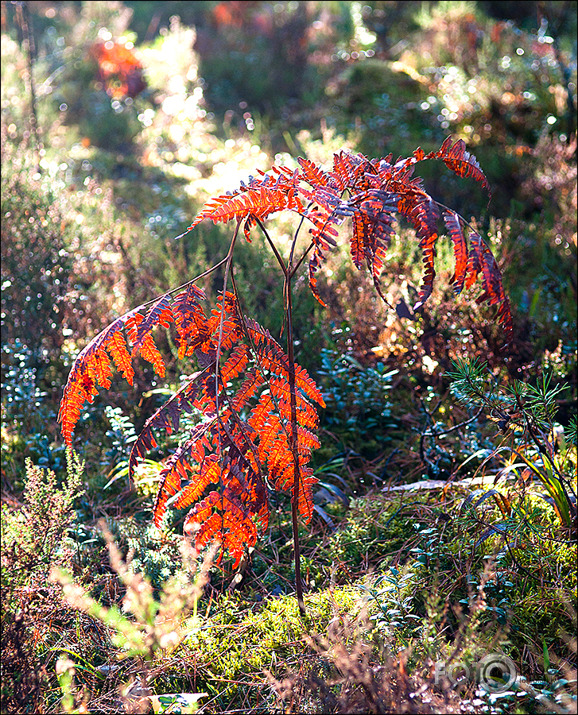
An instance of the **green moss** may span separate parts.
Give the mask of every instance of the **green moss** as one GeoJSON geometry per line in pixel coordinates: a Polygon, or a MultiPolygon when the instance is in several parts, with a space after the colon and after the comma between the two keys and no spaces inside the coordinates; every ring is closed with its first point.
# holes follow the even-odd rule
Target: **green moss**
{"type": "Polygon", "coordinates": [[[200,680],[195,687],[218,693],[221,700],[228,702],[243,693],[243,684],[248,677],[251,682],[263,680],[263,671],[270,670],[279,676],[287,664],[296,662],[308,649],[304,636],[316,633],[325,634],[331,621],[352,611],[358,600],[358,590],[350,586],[326,590],[305,596],[307,616],[301,620],[296,599],[292,595],[267,598],[262,605],[249,604],[239,595],[223,595],[213,606],[214,613],[203,624],[202,628],[187,638],[181,651],[182,657],[193,664],[200,680]]]}

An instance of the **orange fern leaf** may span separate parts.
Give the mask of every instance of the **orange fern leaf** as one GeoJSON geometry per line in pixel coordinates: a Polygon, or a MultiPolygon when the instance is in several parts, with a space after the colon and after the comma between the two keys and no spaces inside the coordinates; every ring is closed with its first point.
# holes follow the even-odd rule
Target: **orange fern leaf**
{"type": "Polygon", "coordinates": [[[180,417],[183,412],[191,412],[199,395],[207,388],[207,382],[212,378],[211,365],[199,372],[195,373],[191,379],[169,398],[146,422],[137,439],[133,445],[129,459],[129,475],[132,476],[137,460],[144,457],[146,453],[158,446],[154,435],[154,431],[162,430],[169,434],[176,432],[179,428],[180,417]]]}
{"type": "Polygon", "coordinates": [[[212,346],[210,328],[207,323],[207,318],[200,303],[205,297],[204,292],[197,288],[194,284],[190,284],[187,288],[174,297],[172,306],[174,319],[177,327],[178,343],[178,358],[182,359],[185,355],[191,355],[197,351],[208,353],[212,346]]]}
{"type": "Polygon", "coordinates": [[[124,376],[131,385],[134,373],[127,357],[128,352],[121,334],[129,321],[138,315],[143,319],[139,312],[144,306],[139,306],[116,320],[92,339],[77,357],[68,378],[60,405],[58,419],[61,425],[62,433],[67,445],[71,447],[73,433],[83,407],[86,402],[92,402],[98,393],[98,385],[105,388],[110,386],[111,371],[109,353],[112,357],[114,364],[119,366],[124,376]]]}
{"type": "Polygon", "coordinates": [[[230,499],[243,504],[244,510],[250,512],[252,518],[257,527],[259,533],[263,533],[267,528],[269,521],[269,509],[268,492],[263,480],[257,471],[253,469],[249,469],[243,472],[231,470],[233,475],[229,480],[225,488],[224,495],[230,499]]]}
{"type": "MultiPolygon", "coordinates": [[[[299,465],[299,471],[300,477],[299,481],[298,506],[299,513],[303,518],[306,523],[309,523],[313,515],[313,487],[319,482],[313,475],[313,470],[306,466],[306,460],[303,460],[304,463],[299,465]]],[[[294,461],[286,461],[283,469],[275,481],[275,485],[277,489],[289,492],[294,499],[295,469],[295,465],[294,461]]]]}
{"type": "MultiPolygon", "coordinates": [[[[155,371],[161,378],[165,376],[165,365],[164,360],[151,335],[147,334],[142,339],[140,346],[140,353],[143,358],[152,364],[155,371]]],[[[133,348],[133,354],[137,354],[137,350],[133,348]]]]}
{"type": "Polygon", "coordinates": [[[132,385],[134,376],[134,371],[132,365],[131,354],[127,351],[126,342],[121,332],[114,332],[110,338],[106,346],[107,350],[112,358],[117,369],[121,373],[128,383],[132,385]]]}
{"type": "Polygon", "coordinates": [[[229,357],[221,368],[221,381],[225,384],[233,380],[243,373],[249,362],[249,347],[241,343],[241,345],[236,346],[229,357]]]}
{"type": "Polygon", "coordinates": [[[317,188],[324,187],[329,187],[336,188],[335,180],[330,173],[326,172],[313,162],[307,159],[299,157],[297,160],[301,167],[303,179],[313,187],[317,188]]]}
{"type": "Polygon", "coordinates": [[[350,250],[353,261],[357,268],[361,270],[363,262],[366,263],[374,279],[378,279],[383,267],[385,255],[395,231],[393,225],[393,212],[397,210],[398,195],[375,189],[369,189],[361,192],[346,204],[353,212],[353,228],[350,244],[350,250]]]}
{"type": "Polygon", "coordinates": [[[439,211],[435,202],[426,194],[422,192],[418,193],[412,190],[405,196],[400,196],[398,207],[401,214],[412,223],[420,240],[420,246],[422,250],[425,269],[422,284],[414,310],[419,309],[431,294],[435,275],[435,245],[438,239],[437,224],[439,217],[439,211]]]}
{"type": "Polygon", "coordinates": [[[471,262],[468,262],[468,271],[471,265],[471,275],[468,279],[470,284],[481,271],[483,292],[477,299],[477,303],[487,302],[491,305],[499,304],[498,313],[498,321],[504,328],[506,339],[510,338],[513,330],[513,326],[510,305],[503,287],[502,276],[496,261],[490,250],[477,232],[473,231],[470,236],[471,244],[471,262]]]}
{"type": "Polygon", "coordinates": [[[455,267],[451,282],[454,286],[454,291],[457,295],[462,291],[467,272],[468,252],[468,248],[459,216],[454,212],[446,210],[443,214],[443,218],[450,235],[453,245],[455,261],[455,267]]]}
{"type": "Polygon", "coordinates": [[[178,509],[193,505],[198,501],[209,484],[215,484],[225,480],[227,476],[226,472],[221,467],[217,453],[211,453],[206,456],[198,467],[198,471],[192,473],[189,477],[189,483],[179,493],[174,503],[174,507],[178,509]]]}
{"type": "MultiPolygon", "coordinates": [[[[287,491],[297,512],[308,522],[313,514],[312,489],[317,482],[310,464],[312,452],[319,447],[317,406],[324,406],[323,395],[305,369],[294,363],[264,327],[242,315],[234,293],[223,293],[210,313],[203,308],[204,295],[192,282],[118,318],[87,345],[73,365],[58,412],[63,434],[69,446],[84,403],[94,400],[99,388],[109,388],[115,368],[131,384],[134,376],[132,358],[139,356],[148,361],[159,375],[164,375],[165,363],[152,334],[157,326],[173,331],[180,358],[192,358],[200,370],[146,421],[129,458],[129,473],[148,451],[158,447],[159,432],[170,434],[183,429],[183,412],[197,415],[199,420],[164,464],[153,514],[157,526],[169,506],[179,509],[192,507],[185,521],[185,532],[194,533],[196,547],[203,548],[216,539],[238,565],[247,547],[252,547],[269,520],[269,490],[287,491]]],[[[480,276],[483,289],[477,300],[497,307],[497,319],[508,336],[512,330],[511,312],[497,262],[477,232],[464,236],[465,219],[437,203],[426,191],[422,179],[413,175],[417,164],[428,159],[442,160],[459,177],[472,178],[490,191],[485,175],[462,141],[446,139],[438,151],[426,153],[419,147],[410,157],[392,162],[392,156],[370,160],[362,154],[335,153],[332,168],[326,171],[312,161],[300,158],[297,170],[275,166],[267,173],[260,171],[234,191],[208,200],[189,228],[208,218],[215,223],[235,221],[249,241],[252,229],[276,212],[291,210],[309,223],[310,246],[293,263],[295,243],[287,266],[275,251],[288,284],[307,258],[311,290],[322,304],[316,282],[327,253],[336,247],[344,221],[352,219],[350,249],[354,266],[368,270],[381,297],[385,300],[379,284],[398,215],[413,225],[422,251],[424,275],[415,309],[423,305],[433,291],[438,227],[442,216],[452,244],[456,264],[451,281],[456,293],[472,286],[480,276]]]]}
{"type": "Polygon", "coordinates": [[[432,152],[422,157],[425,159],[440,159],[458,176],[464,178],[472,178],[476,181],[481,183],[491,197],[491,190],[488,181],[475,157],[466,150],[466,146],[463,140],[459,138],[452,146],[452,141],[451,137],[447,137],[438,151],[432,152]]]}
{"type": "MultiPolygon", "coordinates": [[[[176,324],[179,347],[179,357],[192,354],[200,356],[201,368],[215,360],[210,354],[217,344],[216,338],[213,334],[216,318],[211,322],[205,315],[199,302],[205,295],[192,284],[175,296],[166,294],[157,299],[147,311],[145,305],[139,306],[117,319],[91,341],[78,356],[69,375],[59,410],[59,418],[66,443],[71,446],[73,433],[83,406],[87,401],[91,402],[98,393],[98,387],[110,388],[112,373],[111,358],[115,368],[132,384],[134,373],[131,359],[139,355],[152,364],[155,371],[162,378],[165,373],[165,362],[152,337],[152,332],[157,326],[168,328],[173,320],[176,324]],[[127,335],[128,347],[123,334],[127,335]]],[[[229,332],[238,329],[234,298],[227,296],[225,303],[228,316],[226,327],[229,332]]]]}
{"type": "Polygon", "coordinates": [[[251,514],[244,511],[239,503],[228,497],[213,491],[201,502],[194,507],[186,518],[184,526],[184,533],[194,537],[196,549],[201,550],[213,542],[218,542],[221,546],[221,555],[216,563],[220,562],[223,551],[228,551],[234,560],[233,569],[238,566],[246,549],[254,546],[257,540],[258,534],[257,527],[251,518],[251,514]]]}
{"type": "Polygon", "coordinates": [[[189,480],[189,475],[195,471],[190,461],[198,463],[202,462],[206,453],[212,451],[212,446],[207,435],[214,423],[213,420],[197,426],[192,432],[188,440],[175,451],[167,461],[160,475],[161,481],[153,508],[153,517],[155,525],[159,526],[166,510],[166,506],[169,499],[181,491],[183,480],[189,480]]]}
{"type": "Polygon", "coordinates": [[[256,218],[263,219],[276,212],[288,209],[299,212],[303,210],[303,206],[299,198],[293,193],[278,189],[261,187],[257,189],[249,189],[241,194],[231,196],[223,195],[209,201],[194,220],[188,230],[192,229],[203,220],[210,219],[215,223],[221,222],[225,223],[235,219],[242,220],[252,216],[256,218]]]}
{"type": "Polygon", "coordinates": [[[232,402],[232,408],[237,412],[243,409],[250,399],[254,395],[258,388],[265,383],[265,379],[261,371],[254,367],[247,371],[245,379],[233,397],[232,402]]]}

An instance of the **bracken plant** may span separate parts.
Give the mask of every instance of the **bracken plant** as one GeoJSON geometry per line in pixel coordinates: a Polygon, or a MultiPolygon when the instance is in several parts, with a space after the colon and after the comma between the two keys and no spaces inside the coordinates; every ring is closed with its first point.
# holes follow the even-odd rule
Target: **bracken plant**
{"type": "Polygon", "coordinates": [[[318,301],[317,274],[330,250],[337,245],[338,228],[350,219],[349,249],[356,268],[367,269],[381,298],[380,278],[398,215],[412,224],[423,256],[424,272],[415,311],[429,299],[434,284],[436,243],[442,221],[452,242],[456,266],[451,281],[457,295],[481,280],[482,291],[477,300],[497,307],[497,318],[507,341],[512,331],[512,318],[497,262],[479,233],[455,211],[436,202],[413,175],[416,165],[425,160],[439,159],[458,176],[472,178],[490,192],[486,176],[461,139],[453,143],[449,136],[439,150],[426,153],[419,147],[410,158],[368,158],[361,154],[336,152],[331,170],[325,170],[308,159],[299,158],[295,171],[282,165],[258,174],[236,190],[209,200],[188,230],[205,220],[236,224],[227,255],[207,272],[223,267],[223,285],[215,306],[208,311],[204,294],[195,284],[200,276],[124,314],[93,338],[77,357],[64,390],[58,417],[67,446],[72,449],[73,433],[83,406],[97,397],[99,387],[110,388],[114,367],[132,384],[134,372],[131,360],[140,354],[163,378],[166,364],[151,334],[158,328],[173,330],[179,358],[195,358],[198,369],[148,420],[133,447],[129,462],[130,474],[148,451],[156,447],[158,432],[176,433],[183,411],[203,416],[165,462],[153,514],[158,526],[167,508],[192,507],[183,526],[199,550],[217,540],[233,559],[235,568],[248,547],[252,547],[268,525],[270,493],[276,490],[289,493],[291,499],[297,598],[304,613],[299,556],[298,517],[308,523],[313,513],[312,489],[316,481],[309,463],[313,449],[319,448],[317,406],[324,407],[322,394],[309,374],[294,360],[292,285],[298,272],[308,262],[309,284],[318,301]],[[254,229],[260,229],[278,264],[283,280],[286,350],[262,326],[244,314],[232,269],[235,247],[241,231],[248,242],[254,229]],[[288,210],[301,217],[285,259],[263,224],[271,215],[288,210]]]}

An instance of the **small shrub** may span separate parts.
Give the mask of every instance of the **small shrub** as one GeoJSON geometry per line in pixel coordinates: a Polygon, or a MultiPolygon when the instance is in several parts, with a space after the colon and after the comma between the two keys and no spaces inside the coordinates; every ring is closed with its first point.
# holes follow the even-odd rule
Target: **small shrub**
{"type": "Polygon", "coordinates": [[[543,375],[536,386],[517,380],[507,386],[497,383],[483,362],[461,360],[454,363],[454,370],[448,373],[454,395],[463,402],[483,406],[502,433],[512,430],[513,446],[504,446],[496,450],[496,454],[505,451],[520,462],[506,462],[502,474],[522,468],[523,478],[538,480],[545,489],[557,512],[561,525],[570,530],[575,536],[578,528],[577,517],[576,460],[576,415],[570,425],[570,444],[557,445],[555,417],[558,411],[556,397],[569,386],[551,384],[551,376],[543,375]]]}
{"type": "Polygon", "coordinates": [[[48,573],[55,564],[70,567],[72,563],[72,552],[66,536],[74,518],[73,505],[82,492],[81,483],[83,466],[70,457],[65,481],[59,488],[55,472],[42,469],[27,461],[23,508],[13,509],[3,502],[1,514],[2,538],[2,564],[0,580],[2,591],[1,619],[2,623],[1,649],[2,665],[2,703],[9,711],[20,712],[31,706],[38,712],[42,711],[43,693],[48,677],[44,662],[38,656],[38,651],[50,630],[52,622],[60,606],[60,601],[54,588],[47,584],[48,573]]]}
{"type": "Polygon", "coordinates": [[[55,473],[32,464],[30,460],[26,460],[26,478],[23,497],[24,503],[23,509],[13,511],[6,505],[2,504],[3,526],[3,556],[11,566],[4,574],[13,585],[29,578],[32,571],[40,577],[47,574],[52,564],[61,560],[65,562],[71,559],[64,546],[66,533],[74,518],[73,504],[83,492],[82,485],[83,466],[70,455],[65,482],[60,488],[55,473]]]}
{"type": "Polygon", "coordinates": [[[321,365],[318,373],[326,407],[321,420],[321,427],[331,433],[339,442],[340,451],[351,450],[369,459],[375,458],[391,438],[390,430],[398,425],[393,418],[390,393],[392,386],[392,378],[399,370],[387,370],[382,362],[377,362],[374,367],[364,366],[352,355],[336,348],[326,348],[321,350],[321,365]]]}
{"type": "MultiPolygon", "coordinates": [[[[151,670],[155,656],[161,653],[174,652],[181,642],[201,626],[197,618],[197,604],[207,579],[213,552],[207,555],[195,578],[189,578],[191,571],[197,571],[194,553],[183,544],[183,571],[165,582],[157,601],[150,582],[140,574],[132,570],[122,558],[109,532],[105,530],[111,565],[126,590],[122,602],[122,610],[115,604],[105,607],[92,598],[86,589],[75,583],[71,576],[64,571],[55,567],[51,571],[49,579],[61,586],[64,601],[70,606],[100,621],[112,631],[112,644],[118,648],[120,658],[136,658],[139,664],[134,680],[121,688],[121,699],[131,712],[143,707],[146,699],[150,700],[152,693],[148,682],[154,677],[151,670]],[[192,612],[192,618],[185,620],[192,612]]],[[[60,679],[64,700],[70,706],[71,682],[63,683],[60,679]]]]}

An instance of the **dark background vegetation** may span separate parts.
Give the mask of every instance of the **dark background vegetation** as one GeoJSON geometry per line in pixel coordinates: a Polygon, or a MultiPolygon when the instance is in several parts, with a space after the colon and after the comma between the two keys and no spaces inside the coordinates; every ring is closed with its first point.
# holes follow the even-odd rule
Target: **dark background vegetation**
{"type": "MultiPolygon", "coordinates": [[[[72,608],[55,618],[56,586],[45,586],[50,563],[64,563],[96,597],[115,599],[106,589],[113,580],[97,521],[104,516],[123,550],[137,549],[133,562],[159,587],[179,562],[175,539],[182,517],[161,535],[149,526],[156,475],[172,439],[151,456],[150,471],[131,486],[121,472],[134,434],[192,366],[171,361],[167,384],[159,384],[141,364],[132,389],[118,379],[107,396],[84,410],[74,447],[85,462],[81,496],[49,500],[32,465],[53,471],[52,495],[67,484],[66,456],[57,421],[58,404],[72,361],[88,340],[120,314],[202,272],[224,257],[229,228],[205,223],[178,240],[208,198],[238,187],[239,181],[276,163],[294,166],[297,155],[330,165],[333,153],[345,148],[372,157],[436,150],[447,135],[463,139],[480,163],[494,194],[490,203],[476,183],[456,178],[440,164],[425,162],[420,171],[432,196],[477,223],[500,263],[514,316],[514,338],[506,348],[492,312],[469,296],[455,298],[449,285],[454,263],[446,241],[437,252],[438,288],[420,314],[388,311],[342,250],[336,251],[319,283],[328,309],[320,308],[303,280],[295,287],[297,360],[310,371],[327,397],[315,467],[322,483],[312,529],[304,529],[304,560],[311,595],[332,584],[348,588],[389,567],[407,563],[410,547],[428,555],[428,572],[413,582],[409,611],[425,614],[424,594],[440,578],[447,603],[462,600],[482,569],[484,550],[501,559],[492,608],[507,611],[511,655],[530,681],[549,683],[543,653],[557,653],[561,667],[575,667],[575,648],[564,641],[573,618],[555,593],[573,601],[572,546],[556,548],[542,534],[568,541],[546,501],[529,509],[519,482],[507,483],[504,494],[522,510],[509,513],[528,549],[526,563],[513,563],[496,535],[481,539],[484,526],[456,509],[466,495],[450,497],[439,515],[440,492],[398,503],[385,496],[387,488],[430,479],[455,481],[508,467],[499,452],[503,437],[488,413],[442,438],[432,436],[471,418],[475,412],[449,394],[452,359],[486,360],[497,384],[536,383],[546,374],[559,392],[555,402],[558,435],[570,426],[576,399],[576,14],[577,2],[2,2],[2,444],[3,564],[12,574],[3,581],[3,696],[8,712],[58,712],[61,694],[53,670],[60,649],[96,666],[111,662],[106,632],[92,642],[82,629],[88,624],[72,608]],[[98,48],[107,43],[125,49],[103,61],[98,48]],[[465,556],[459,542],[465,532],[478,547],[465,556]],[[472,578],[449,586],[457,572],[472,578]]],[[[255,633],[270,629],[271,599],[291,592],[289,530],[281,504],[273,535],[248,566],[235,607],[226,604],[230,574],[215,573],[208,592],[221,625],[244,624],[242,615],[267,602],[255,633]]],[[[161,660],[158,688],[205,688],[216,708],[273,708],[275,690],[263,675],[269,660],[214,666],[224,682],[211,681],[209,662],[221,663],[217,645],[208,643],[194,685],[175,666],[161,660]],[[262,695],[246,698],[233,683],[244,672],[262,695]]],[[[279,336],[284,316],[280,280],[259,238],[238,247],[236,276],[248,313],[279,336]]],[[[414,233],[402,224],[383,275],[384,292],[393,305],[411,306],[420,287],[422,263],[414,233]]],[[[77,676],[94,711],[114,710],[113,685],[95,681],[88,668],[77,676]]],[[[337,709],[323,689],[294,679],[290,696],[337,709]]],[[[289,674],[308,672],[288,636],[277,648],[289,674]]],[[[284,246],[293,227],[280,218],[271,229],[284,246]]],[[[218,272],[200,283],[211,300],[221,286],[218,272]]],[[[373,584],[382,605],[390,595],[373,584]]],[[[413,632],[407,620],[395,634],[413,632]]]]}

